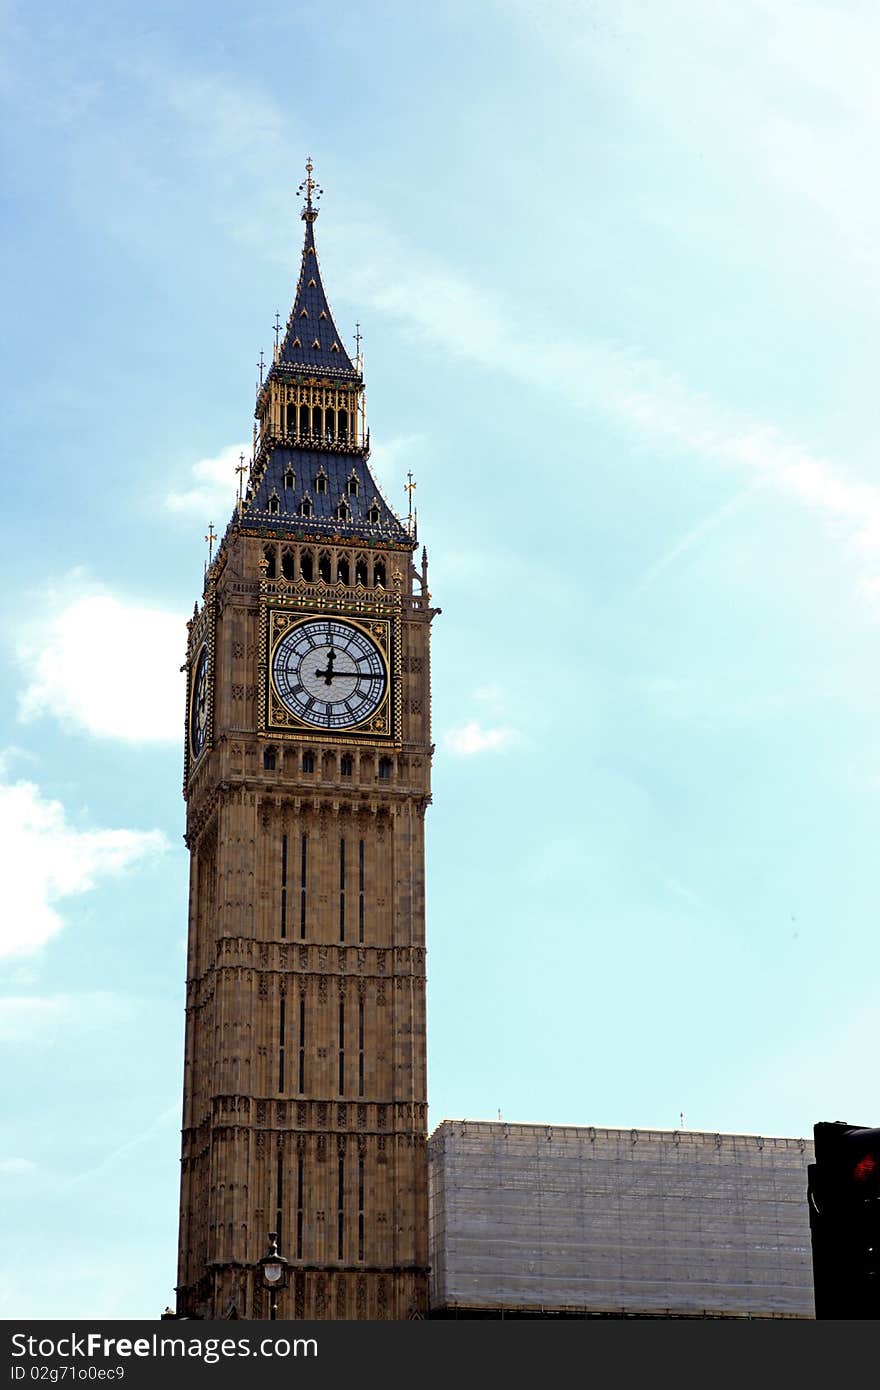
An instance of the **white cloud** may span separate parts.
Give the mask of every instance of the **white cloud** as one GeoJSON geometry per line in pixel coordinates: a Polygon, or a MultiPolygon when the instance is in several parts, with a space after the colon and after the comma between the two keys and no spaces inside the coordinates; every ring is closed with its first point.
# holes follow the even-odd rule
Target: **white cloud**
{"type": "Polygon", "coordinates": [[[131,604],[104,591],[90,591],[76,574],[64,588],[65,598],[51,589],[45,597],[42,620],[34,618],[16,652],[29,680],[19,699],[19,717],[24,723],[49,715],[94,735],[132,742],[172,742],[182,738],[185,699],[184,681],[179,669],[187,647],[184,616],[169,611],[131,604]]]}
{"type": "Polygon", "coordinates": [[[515,730],[508,727],[484,728],[476,721],[471,721],[464,725],[448,731],[444,739],[444,747],[451,753],[458,756],[469,756],[487,751],[499,750],[515,742],[518,736],[515,730]]]}
{"type": "Polygon", "coordinates": [[[236,471],[243,454],[246,463],[251,457],[251,445],[237,443],[228,446],[215,456],[201,459],[191,467],[192,485],[181,491],[172,490],[165,497],[165,507],[172,512],[195,514],[205,518],[206,524],[210,520],[225,519],[234,509],[238,492],[238,478],[236,471]]]}
{"type": "MultiPolygon", "coordinates": [[[[0,923],[0,957],[26,955],[37,951],[65,925],[57,905],[63,899],[89,891],[100,878],[119,874],[143,860],[167,849],[166,837],[159,831],[107,830],[79,830],[69,824],[62,803],[44,798],[34,784],[22,781],[12,784],[0,783],[0,879],[4,886],[3,914],[0,923]]],[[[24,996],[0,1000],[0,1042],[20,1014],[28,1018],[30,1027],[42,1020],[58,1019],[59,1000],[35,1000],[24,996]]]]}
{"type": "Polygon", "coordinates": [[[368,251],[348,272],[357,278],[349,291],[395,318],[412,331],[455,356],[467,358],[533,387],[537,382],[550,394],[563,395],[568,404],[601,414],[635,438],[652,443],[663,437],[692,456],[735,471],[846,527],[852,540],[875,549],[880,547],[880,489],[847,475],[836,463],[819,456],[766,421],[744,418],[702,394],[689,390],[676,373],[635,348],[583,337],[555,337],[541,343],[517,321],[517,309],[406,244],[399,234],[366,220],[361,230],[368,251]],[[478,330],[463,337],[460,331],[460,306],[465,304],[478,330]]]}
{"type": "Polygon", "coordinates": [[[11,1157],[9,1158],[0,1160],[0,1175],[18,1176],[26,1174],[35,1170],[36,1165],[30,1160],[20,1157],[11,1157]]]}

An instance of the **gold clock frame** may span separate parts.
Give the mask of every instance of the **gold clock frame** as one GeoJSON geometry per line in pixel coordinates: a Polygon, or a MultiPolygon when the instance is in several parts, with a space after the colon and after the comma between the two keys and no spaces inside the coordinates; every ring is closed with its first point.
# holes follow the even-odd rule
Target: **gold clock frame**
{"type": "Polygon", "coordinates": [[[267,604],[261,629],[260,686],[261,733],[272,738],[291,739],[318,744],[349,743],[357,745],[399,745],[402,741],[400,688],[402,683],[400,614],[385,612],[353,614],[343,606],[296,604],[267,604]],[[364,633],[378,648],[386,669],[386,690],[380,706],[361,722],[348,727],[328,730],[302,720],[287,708],[275,686],[272,669],[275,650],[284,636],[297,627],[318,620],[340,621],[364,633]]]}

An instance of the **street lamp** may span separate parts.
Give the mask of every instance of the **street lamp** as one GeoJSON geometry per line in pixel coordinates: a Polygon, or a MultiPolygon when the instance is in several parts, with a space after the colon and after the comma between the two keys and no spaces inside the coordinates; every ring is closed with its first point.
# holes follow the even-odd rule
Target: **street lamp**
{"type": "Polygon", "coordinates": [[[270,1296],[270,1320],[277,1320],[277,1292],[285,1281],[288,1261],[278,1252],[278,1238],[276,1232],[269,1232],[269,1249],[259,1262],[262,1269],[264,1284],[268,1288],[270,1296]]]}

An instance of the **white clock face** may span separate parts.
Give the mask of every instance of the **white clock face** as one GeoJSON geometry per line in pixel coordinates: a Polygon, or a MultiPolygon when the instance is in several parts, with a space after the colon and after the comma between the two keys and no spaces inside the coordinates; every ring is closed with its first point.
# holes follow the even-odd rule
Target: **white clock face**
{"type": "Polygon", "coordinates": [[[309,725],[330,730],[351,728],[372,716],[385,699],[388,682],[386,662],[378,646],[365,631],[339,619],[317,618],[307,620],[288,630],[277,643],[272,659],[272,677],[277,693],[288,710],[309,725]]]}
{"type": "Polygon", "coordinates": [[[192,685],[190,717],[190,738],[193,760],[198,759],[205,745],[208,720],[208,654],[207,647],[203,647],[198,659],[192,685]]]}

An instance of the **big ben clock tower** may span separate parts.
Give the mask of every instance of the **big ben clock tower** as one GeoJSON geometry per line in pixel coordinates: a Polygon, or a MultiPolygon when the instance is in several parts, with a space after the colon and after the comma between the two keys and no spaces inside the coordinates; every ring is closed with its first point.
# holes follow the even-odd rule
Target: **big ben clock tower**
{"type": "Polygon", "coordinates": [[[426,1031],[423,821],[430,794],[430,603],[425,552],[416,571],[413,527],[393,514],[370,473],[360,358],[347,355],[323,289],[315,244],[318,191],[309,162],[304,185],[304,248],[294,304],[257,397],[255,447],[247,485],[207,572],[203,598],[189,625],[185,784],[190,877],[178,1300],[178,1313],[218,1318],[397,1319],[423,1315],[427,1307],[426,1031]],[[270,1270],[264,1257],[274,1248],[282,1258],[270,1270]]]}

